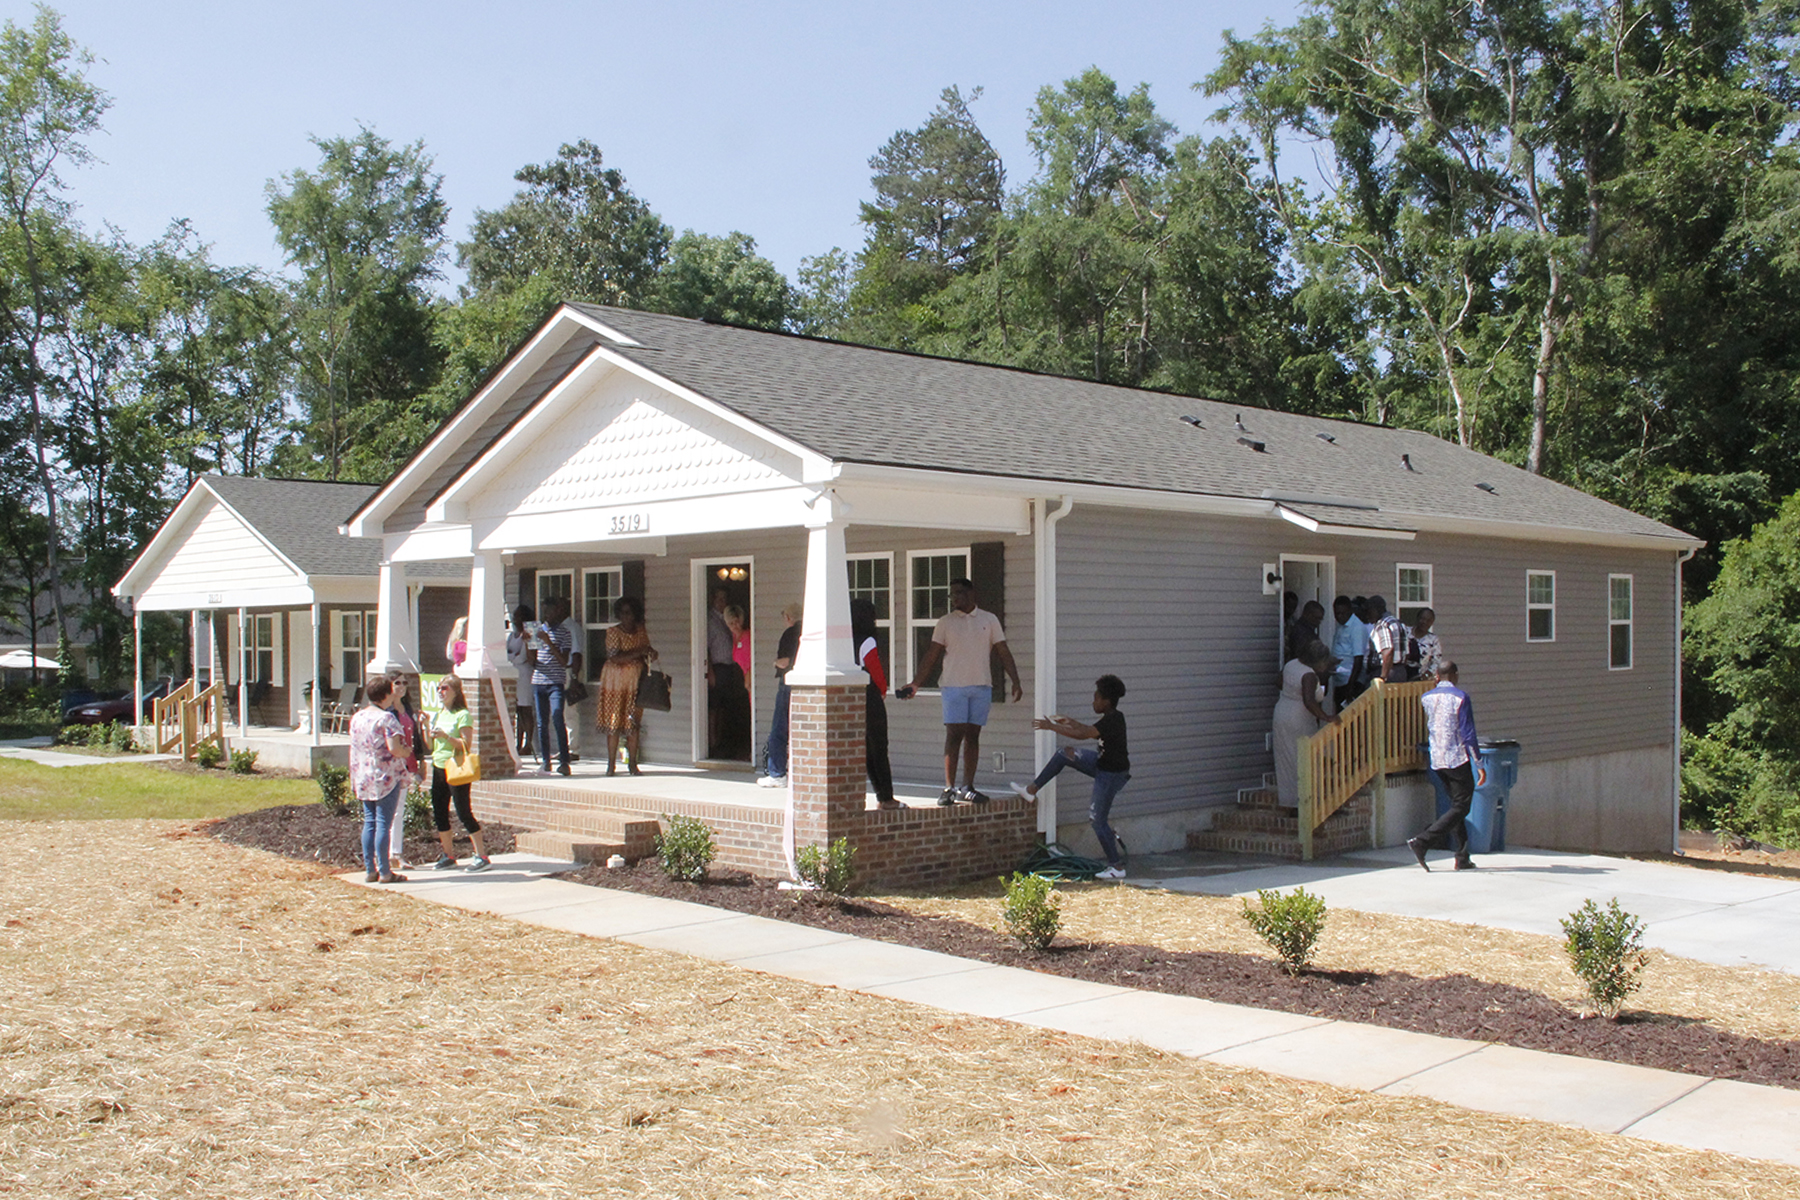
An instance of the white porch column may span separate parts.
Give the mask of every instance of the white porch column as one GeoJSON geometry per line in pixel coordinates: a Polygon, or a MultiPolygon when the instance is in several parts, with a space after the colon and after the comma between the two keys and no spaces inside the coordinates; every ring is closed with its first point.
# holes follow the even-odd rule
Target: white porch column
{"type": "Polygon", "coordinates": [[[312,736],[312,745],[317,748],[321,743],[321,695],[324,679],[319,669],[321,641],[321,605],[315,600],[310,607],[311,639],[311,684],[309,702],[309,723],[312,736]]]}
{"type": "MultiPolygon", "coordinates": [[[[1034,578],[1036,605],[1034,628],[1033,712],[1044,715],[1056,712],[1058,683],[1057,562],[1055,526],[1073,507],[1072,498],[1065,496],[1053,513],[1047,500],[1034,500],[1035,534],[1034,578]]],[[[1057,829],[1056,781],[1052,781],[1038,794],[1038,829],[1048,842],[1056,841],[1057,829]]],[[[1034,731],[1034,771],[1041,767],[1057,749],[1058,735],[1051,731],[1034,731]]]]}
{"type": "Polygon", "coordinates": [[[247,609],[241,605],[237,614],[237,643],[238,705],[240,717],[240,735],[247,738],[249,727],[249,709],[248,705],[249,685],[249,646],[247,640],[247,609]]]}
{"type": "Polygon", "coordinates": [[[816,499],[808,522],[808,553],[803,601],[804,609],[802,632],[794,665],[787,677],[788,686],[866,685],[869,676],[857,666],[851,628],[845,535],[850,508],[835,493],[829,492],[816,499]]]}
{"type": "Polygon", "coordinates": [[[134,596],[133,602],[134,636],[134,701],[133,716],[129,724],[134,729],[142,723],[143,709],[143,695],[142,614],[134,596]]]}
{"type": "Polygon", "coordinates": [[[404,565],[383,562],[379,569],[377,632],[366,672],[370,674],[392,674],[416,669],[416,656],[409,650],[414,639],[409,627],[409,608],[404,565]]]}
{"type": "Polygon", "coordinates": [[[455,671],[463,679],[478,679],[485,669],[491,669],[498,663],[504,663],[505,624],[504,565],[500,551],[476,551],[473,557],[470,582],[470,606],[466,636],[468,652],[463,664],[455,671]]]}

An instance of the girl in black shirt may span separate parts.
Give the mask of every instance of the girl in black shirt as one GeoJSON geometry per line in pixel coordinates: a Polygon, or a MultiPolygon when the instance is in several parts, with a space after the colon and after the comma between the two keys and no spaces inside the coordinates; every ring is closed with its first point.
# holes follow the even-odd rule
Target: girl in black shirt
{"type": "Polygon", "coordinates": [[[1035,729],[1052,731],[1075,740],[1097,740],[1097,751],[1069,746],[1052,756],[1031,785],[1012,784],[1013,790],[1023,798],[1034,799],[1041,788],[1068,766],[1094,779],[1089,819],[1109,866],[1095,876],[1106,881],[1125,878],[1123,854],[1108,817],[1116,796],[1130,778],[1125,718],[1117,707],[1127,688],[1117,676],[1108,674],[1096,679],[1092,708],[1099,716],[1092,727],[1062,716],[1041,717],[1032,722],[1035,729]]]}

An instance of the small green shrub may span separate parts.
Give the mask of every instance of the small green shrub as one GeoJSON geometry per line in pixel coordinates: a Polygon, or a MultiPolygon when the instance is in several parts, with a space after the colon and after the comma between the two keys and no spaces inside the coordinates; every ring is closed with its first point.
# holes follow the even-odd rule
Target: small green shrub
{"type": "Polygon", "coordinates": [[[653,846],[663,872],[671,879],[695,882],[704,881],[709,866],[716,854],[716,846],[712,832],[704,822],[687,816],[663,814],[661,819],[665,828],[654,837],[653,846]]]}
{"type": "Polygon", "coordinates": [[[1326,905],[1322,898],[1308,893],[1302,888],[1296,888],[1291,894],[1272,889],[1258,890],[1258,908],[1253,909],[1248,900],[1242,902],[1243,917],[1253,929],[1275,952],[1290,975],[1297,975],[1310,962],[1316,942],[1325,925],[1326,905]]]}
{"type": "Polygon", "coordinates": [[[254,772],[259,755],[258,751],[243,749],[230,751],[230,770],[237,774],[250,774],[254,772]]]}
{"type": "Polygon", "coordinates": [[[201,768],[210,769],[218,767],[224,759],[224,750],[217,742],[206,742],[197,747],[195,754],[195,761],[201,768]]]}
{"type": "Polygon", "coordinates": [[[137,748],[131,725],[124,723],[116,723],[108,727],[109,733],[108,741],[112,749],[121,753],[128,753],[135,752],[137,748]]]}
{"type": "Polygon", "coordinates": [[[825,848],[815,844],[803,847],[796,853],[796,868],[801,880],[830,895],[841,896],[847,891],[852,878],[855,849],[846,838],[840,838],[825,848]]]}
{"type": "Polygon", "coordinates": [[[1002,881],[1006,892],[1002,916],[1006,932],[1028,950],[1041,951],[1049,947],[1060,929],[1060,895],[1056,892],[1053,881],[1042,876],[1017,872],[1002,881]]]}
{"type": "Polygon", "coordinates": [[[322,805],[332,814],[341,815],[349,811],[349,772],[347,768],[328,762],[320,762],[315,773],[320,790],[322,805]]]}
{"type": "Polygon", "coordinates": [[[423,837],[435,833],[429,788],[422,783],[415,783],[408,791],[404,800],[403,827],[405,836],[423,837]]]}
{"type": "Polygon", "coordinates": [[[1560,923],[1565,934],[1564,946],[1573,971],[1582,981],[1600,1014],[1615,1021],[1626,998],[1643,985],[1640,976],[1647,960],[1641,939],[1646,927],[1640,919],[1622,909],[1615,897],[1604,910],[1592,898],[1560,923]]]}
{"type": "Polygon", "coordinates": [[[54,737],[55,744],[73,746],[84,746],[88,744],[89,728],[83,725],[69,724],[60,727],[54,737]]]}

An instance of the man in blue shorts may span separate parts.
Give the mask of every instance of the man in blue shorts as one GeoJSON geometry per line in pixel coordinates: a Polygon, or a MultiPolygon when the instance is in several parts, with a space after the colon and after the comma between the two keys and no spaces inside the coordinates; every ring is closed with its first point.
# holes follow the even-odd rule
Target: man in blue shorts
{"type": "Polygon", "coordinates": [[[1022,684],[1000,622],[994,614],[977,608],[975,588],[969,579],[955,579],[950,584],[951,611],[937,622],[931,643],[911,683],[895,691],[898,699],[909,700],[942,660],[943,669],[939,684],[945,728],[945,787],[938,802],[941,807],[955,804],[958,799],[983,804],[990,798],[975,789],[974,780],[979,761],[979,735],[987,720],[992,696],[990,653],[997,653],[1010,684],[1013,703],[1023,700],[1022,684]],[[956,787],[956,767],[959,756],[963,763],[963,787],[956,787]]]}

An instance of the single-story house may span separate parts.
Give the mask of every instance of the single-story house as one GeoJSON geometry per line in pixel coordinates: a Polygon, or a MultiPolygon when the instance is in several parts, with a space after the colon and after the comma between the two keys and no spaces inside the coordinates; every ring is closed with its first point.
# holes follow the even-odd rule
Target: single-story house
{"type": "MultiPolygon", "coordinates": [[[[996,704],[981,744],[989,813],[1080,845],[1087,788],[1066,783],[1020,818],[1005,782],[1027,779],[1056,741],[1030,727],[1034,714],[1087,712],[1095,677],[1112,672],[1126,680],[1132,777],[1112,818],[1134,851],[1175,847],[1203,834],[1268,772],[1285,590],[1330,605],[1336,593],[1382,594],[1403,612],[1429,604],[1486,734],[1523,743],[1508,835],[1513,844],[1589,850],[1667,850],[1676,834],[1680,563],[1701,543],[1681,531],[1426,434],[572,302],[561,306],[345,525],[351,537],[379,539],[386,564],[453,563],[470,569],[471,677],[499,657],[508,605],[568,595],[597,674],[612,598],[639,594],[662,665],[675,677],[675,711],[646,719],[644,759],[680,770],[748,771],[750,762],[711,759],[704,666],[708,592],[722,585],[748,610],[757,666],[752,683],[756,746],[767,726],[782,605],[806,597],[796,694],[852,689],[862,680],[848,648],[847,595],[875,602],[890,678],[909,679],[947,602],[947,580],[966,574],[1004,625],[1028,698],[996,704]]],[[[906,832],[939,814],[862,812],[859,719],[854,754],[800,725],[795,742],[859,777],[824,828],[943,851],[935,835],[906,832]]],[[[942,779],[941,713],[931,696],[888,703],[895,776],[929,787],[942,779]]],[[[516,819],[544,820],[597,800],[548,781],[505,785],[506,751],[491,740],[485,802],[516,819]]],[[[1430,801],[1421,787],[1372,838],[1388,842],[1430,801]]],[[[603,753],[589,715],[574,720],[584,755],[603,753]]],[[[477,723],[497,740],[492,702],[477,705],[477,723]]],[[[379,644],[374,661],[404,662],[404,646],[379,644]]],[[[746,832],[745,862],[773,853],[746,832]]]]}
{"type": "MultiPolygon", "coordinates": [[[[300,731],[313,748],[330,744],[341,759],[341,739],[328,739],[320,714],[359,694],[376,637],[383,580],[391,580],[396,590],[390,644],[412,671],[448,672],[443,646],[454,620],[468,611],[467,567],[457,563],[422,563],[394,572],[382,564],[380,542],[345,538],[337,531],[345,516],[375,494],[370,484],[207,475],[199,476],[112,591],[132,602],[135,620],[152,611],[185,612],[197,683],[224,682],[237,718],[234,745],[253,745],[271,763],[293,739],[273,738],[275,730],[300,731]]],[[[140,665],[136,687],[141,696],[144,676],[140,665]]]]}

